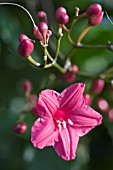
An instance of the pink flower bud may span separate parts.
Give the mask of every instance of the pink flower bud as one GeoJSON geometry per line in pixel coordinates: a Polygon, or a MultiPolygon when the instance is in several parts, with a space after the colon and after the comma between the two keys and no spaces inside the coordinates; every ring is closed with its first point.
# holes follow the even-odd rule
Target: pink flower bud
{"type": "Polygon", "coordinates": [[[73,64],[71,67],[72,69],[73,74],[74,73],[78,72],[78,66],[73,64]]]}
{"type": "Polygon", "coordinates": [[[55,15],[58,15],[64,13],[66,14],[67,12],[65,8],[63,7],[59,7],[56,11],[55,15]]]}
{"type": "Polygon", "coordinates": [[[102,98],[99,98],[97,101],[97,105],[99,109],[103,112],[107,112],[109,109],[109,105],[106,99],[102,98]]]}
{"type": "Polygon", "coordinates": [[[75,74],[78,70],[78,66],[77,65],[74,65],[70,66],[68,70],[62,75],[62,77],[66,82],[70,83],[74,81],[75,80],[76,74],[75,74]]]}
{"type": "Polygon", "coordinates": [[[34,45],[32,41],[30,39],[26,39],[22,41],[18,47],[18,53],[23,56],[27,57],[32,53],[34,49],[34,45]]]}
{"type": "Polygon", "coordinates": [[[91,92],[94,93],[98,94],[102,92],[103,89],[105,84],[104,80],[98,78],[97,80],[96,78],[91,87],[91,92]]]}
{"type": "Polygon", "coordinates": [[[88,8],[86,12],[88,16],[100,15],[102,12],[102,8],[100,4],[94,3],[96,4],[91,4],[88,8]]]}
{"type": "Polygon", "coordinates": [[[23,84],[23,88],[25,92],[29,92],[30,93],[31,92],[33,87],[32,86],[31,82],[28,80],[24,80],[22,86],[23,84]]]}
{"type": "Polygon", "coordinates": [[[44,40],[44,44],[48,43],[45,41],[47,41],[46,37],[48,29],[48,26],[46,22],[40,22],[38,27],[40,32],[41,32],[42,35],[44,40]]]}
{"type": "Polygon", "coordinates": [[[39,11],[36,16],[37,16],[37,19],[38,17],[39,21],[43,22],[41,21],[46,22],[47,22],[47,16],[45,12],[43,11],[39,11]]]}
{"type": "Polygon", "coordinates": [[[66,73],[62,74],[62,77],[65,82],[70,83],[74,81],[76,76],[75,73],[71,72],[72,71],[67,71],[66,73]]]}
{"type": "Polygon", "coordinates": [[[90,17],[89,20],[89,24],[93,26],[95,26],[101,23],[102,21],[104,12],[102,12],[98,15],[95,15],[90,17]]]}
{"type": "Polygon", "coordinates": [[[84,96],[85,104],[87,105],[91,105],[92,101],[92,96],[91,98],[90,94],[87,93],[87,94],[82,95],[84,96]]]}
{"type": "Polygon", "coordinates": [[[108,112],[108,117],[110,121],[113,121],[113,108],[111,108],[108,112]]]}
{"type": "Polygon", "coordinates": [[[69,20],[69,16],[65,13],[61,12],[63,13],[58,13],[55,15],[56,17],[57,22],[61,24],[67,24],[69,20]]]}
{"type": "Polygon", "coordinates": [[[14,132],[18,134],[22,134],[26,132],[27,128],[27,124],[24,122],[19,122],[15,124],[14,123],[13,130],[14,132]]]}
{"type": "Polygon", "coordinates": [[[33,30],[35,38],[36,38],[40,41],[44,40],[43,39],[42,35],[39,30],[37,26],[34,26],[33,30]]]}
{"type": "Polygon", "coordinates": [[[26,39],[30,39],[24,34],[20,34],[18,40],[19,38],[20,43],[21,42],[26,39]]]}
{"type": "Polygon", "coordinates": [[[49,39],[52,34],[52,31],[50,30],[48,30],[46,36],[46,40],[48,44],[49,39]]]}
{"type": "Polygon", "coordinates": [[[46,22],[40,22],[38,27],[40,32],[43,34],[46,32],[46,34],[48,30],[48,26],[46,22]]]}
{"type": "Polygon", "coordinates": [[[48,30],[47,33],[47,37],[50,37],[52,35],[52,31],[50,30],[48,30]]]}

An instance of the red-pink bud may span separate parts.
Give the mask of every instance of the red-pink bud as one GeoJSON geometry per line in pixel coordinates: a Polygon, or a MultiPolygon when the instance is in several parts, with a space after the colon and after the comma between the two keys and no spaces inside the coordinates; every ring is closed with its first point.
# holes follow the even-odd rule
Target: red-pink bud
{"type": "Polygon", "coordinates": [[[88,16],[100,15],[102,12],[102,8],[100,4],[94,3],[96,4],[91,4],[88,8],[86,12],[88,16]]]}
{"type": "Polygon", "coordinates": [[[61,12],[63,13],[58,13],[55,15],[56,17],[57,22],[61,24],[67,24],[69,20],[69,16],[65,13],[61,12]]]}
{"type": "Polygon", "coordinates": [[[40,32],[41,32],[42,35],[44,40],[44,44],[48,43],[47,42],[47,37],[46,37],[48,29],[48,26],[46,22],[40,22],[38,27],[40,32]]]}
{"type": "Polygon", "coordinates": [[[23,56],[27,57],[32,53],[34,49],[34,45],[32,41],[30,39],[26,39],[22,41],[18,47],[18,53],[23,56]]]}
{"type": "Polygon", "coordinates": [[[39,21],[43,22],[41,21],[46,22],[47,22],[47,16],[45,12],[43,11],[39,11],[36,16],[37,16],[37,19],[38,17],[39,21]]]}
{"type": "Polygon", "coordinates": [[[42,35],[37,26],[34,26],[33,30],[35,38],[36,38],[40,41],[44,40],[43,39],[42,35]]]}
{"type": "Polygon", "coordinates": [[[90,17],[89,19],[89,23],[91,26],[95,26],[101,23],[102,21],[104,12],[102,12],[98,15],[95,15],[90,17]]]}
{"type": "Polygon", "coordinates": [[[111,108],[108,112],[108,117],[110,121],[113,121],[113,108],[111,108]]]}
{"type": "Polygon", "coordinates": [[[18,123],[14,124],[13,129],[14,132],[18,134],[22,134],[26,132],[27,128],[27,124],[24,122],[16,122],[18,123]]]}
{"type": "Polygon", "coordinates": [[[48,30],[47,33],[47,37],[50,37],[52,35],[52,31],[50,30],[48,30]]]}
{"type": "Polygon", "coordinates": [[[46,22],[40,22],[38,26],[39,30],[42,34],[46,32],[46,34],[48,30],[48,26],[46,22]]]}
{"type": "Polygon", "coordinates": [[[23,88],[25,92],[29,92],[30,93],[31,92],[33,87],[32,86],[31,82],[28,80],[24,80],[22,84],[23,86],[23,88]]]}
{"type": "Polygon", "coordinates": [[[73,73],[79,72],[78,71],[78,66],[73,64],[71,67],[73,73]]]}
{"type": "Polygon", "coordinates": [[[66,72],[62,74],[62,78],[67,82],[70,83],[74,81],[76,76],[76,74],[75,74],[78,70],[78,66],[77,65],[74,65],[70,66],[66,72]]]}
{"type": "Polygon", "coordinates": [[[92,101],[92,96],[91,98],[90,94],[87,93],[87,94],[82,95],[84,96],[85,104],[87,105],[91,105],[92,101]]]}
{"type": "Polygon", "coordinates": [[[101,99],[100,97],[97,101],[97,105],[99,109],[103,112],[107,112],[109,109],[109,105],[106,99],[105,99],[101,97],[101,99]]]}
{"type": "Polygon", "coordinates": [[[62,75],[63,80],[68,83],[70,83],[74,81],[76,76],[75,73],[68,71],[62,75]]]}
{"type": "Polygon", "coordinates": [[[102,92],[103,89],[105,84],[104,80],[98,78],[97,80],[96,78],[91,87],[91,92],[94,93],[98,94],[102,92]]]}
{"type": "Polygon", "coordinates": [[[56,11],[55,15],[60,15],[58,14],[65,13],[66,15],[67,12],[65,8],[63,7],[59,7],[56,11]]]}
{"type": "Polygon", "coordinates": [[[20,34],[18,40],[19,38],[20,43],[21,42],[26,39],[30,39],[24,34],[20,34]]]}

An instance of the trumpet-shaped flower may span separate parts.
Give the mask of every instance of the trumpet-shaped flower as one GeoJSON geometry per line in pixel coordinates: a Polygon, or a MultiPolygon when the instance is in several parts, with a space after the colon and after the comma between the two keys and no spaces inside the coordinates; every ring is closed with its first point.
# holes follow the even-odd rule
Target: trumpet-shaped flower
{"type": "Polygon", "coordinates": [[[38,101],[36,105],[36,110],[40,118],[37,119],[32,127],[31,132],[31,140],[34,146],[34,147],[42,149],[46,146],[50,146],[52,145],[59,156],[66,160],[70,160],[74,159],[76,155],[76,151],[78,143],[80,137],[85,135],[86,134],[97,125],[101,124],[102,120],[102,116],[97,112],[87,105],[85,105],[83,94],[84,89],[85,85],[82,83],[76,83],[78,84],[74,84],[67,88],[60,94],[53,90],[45,90],[40,93],[38,101]]]}

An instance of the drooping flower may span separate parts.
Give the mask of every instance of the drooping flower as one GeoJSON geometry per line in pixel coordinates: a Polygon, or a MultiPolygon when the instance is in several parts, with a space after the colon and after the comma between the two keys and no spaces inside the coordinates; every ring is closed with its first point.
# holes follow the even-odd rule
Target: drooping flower
{"type": "Polygon", "coordinates": [[[34,147],[42,149],[46,146],[50,146],[52,145],[59,156],[66,160],[70,160],[74,159],[76,155],[76,151],[79,139],[79,137],[83,136],[96,126],[102,123],[102,116],[97,112],[87,105],[85,105],[83,94],[84,89],[85,85],[82,83],[76,83],[67,88],[60,94],[53,90],[45,90],[40,93],[38,101],[36,105],[36,110],[40,118],[36,120],[31,130],[31,140],[34,146],[34,147]]]}

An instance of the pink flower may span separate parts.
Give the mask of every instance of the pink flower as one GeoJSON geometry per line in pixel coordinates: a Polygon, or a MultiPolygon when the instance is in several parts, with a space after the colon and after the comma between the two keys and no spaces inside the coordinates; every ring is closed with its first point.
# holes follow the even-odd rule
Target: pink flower
{"type": "Polygon", "coordinates": [[[53,90],[45,90],[40,93],[38,101],[36,105],[36,110],[40,118],[36,120],[33,126],[32,125],[31,136],[31,140],[34,146],[34,147],[42,149],[46,146],[50,146],[52,145],[59,156],[66,160],[70,160],[74,159],[76,155],[76,151],[79,139],[79,137],[83,136],[96,126],[102,123],[102,116],[97,112],[87,105],[85,105],[84,98],[82,94],[84,90],[85,85],[82,83],[76,83],[78,84],[74,84],[67,88],[60,94],[53,90]]]}

